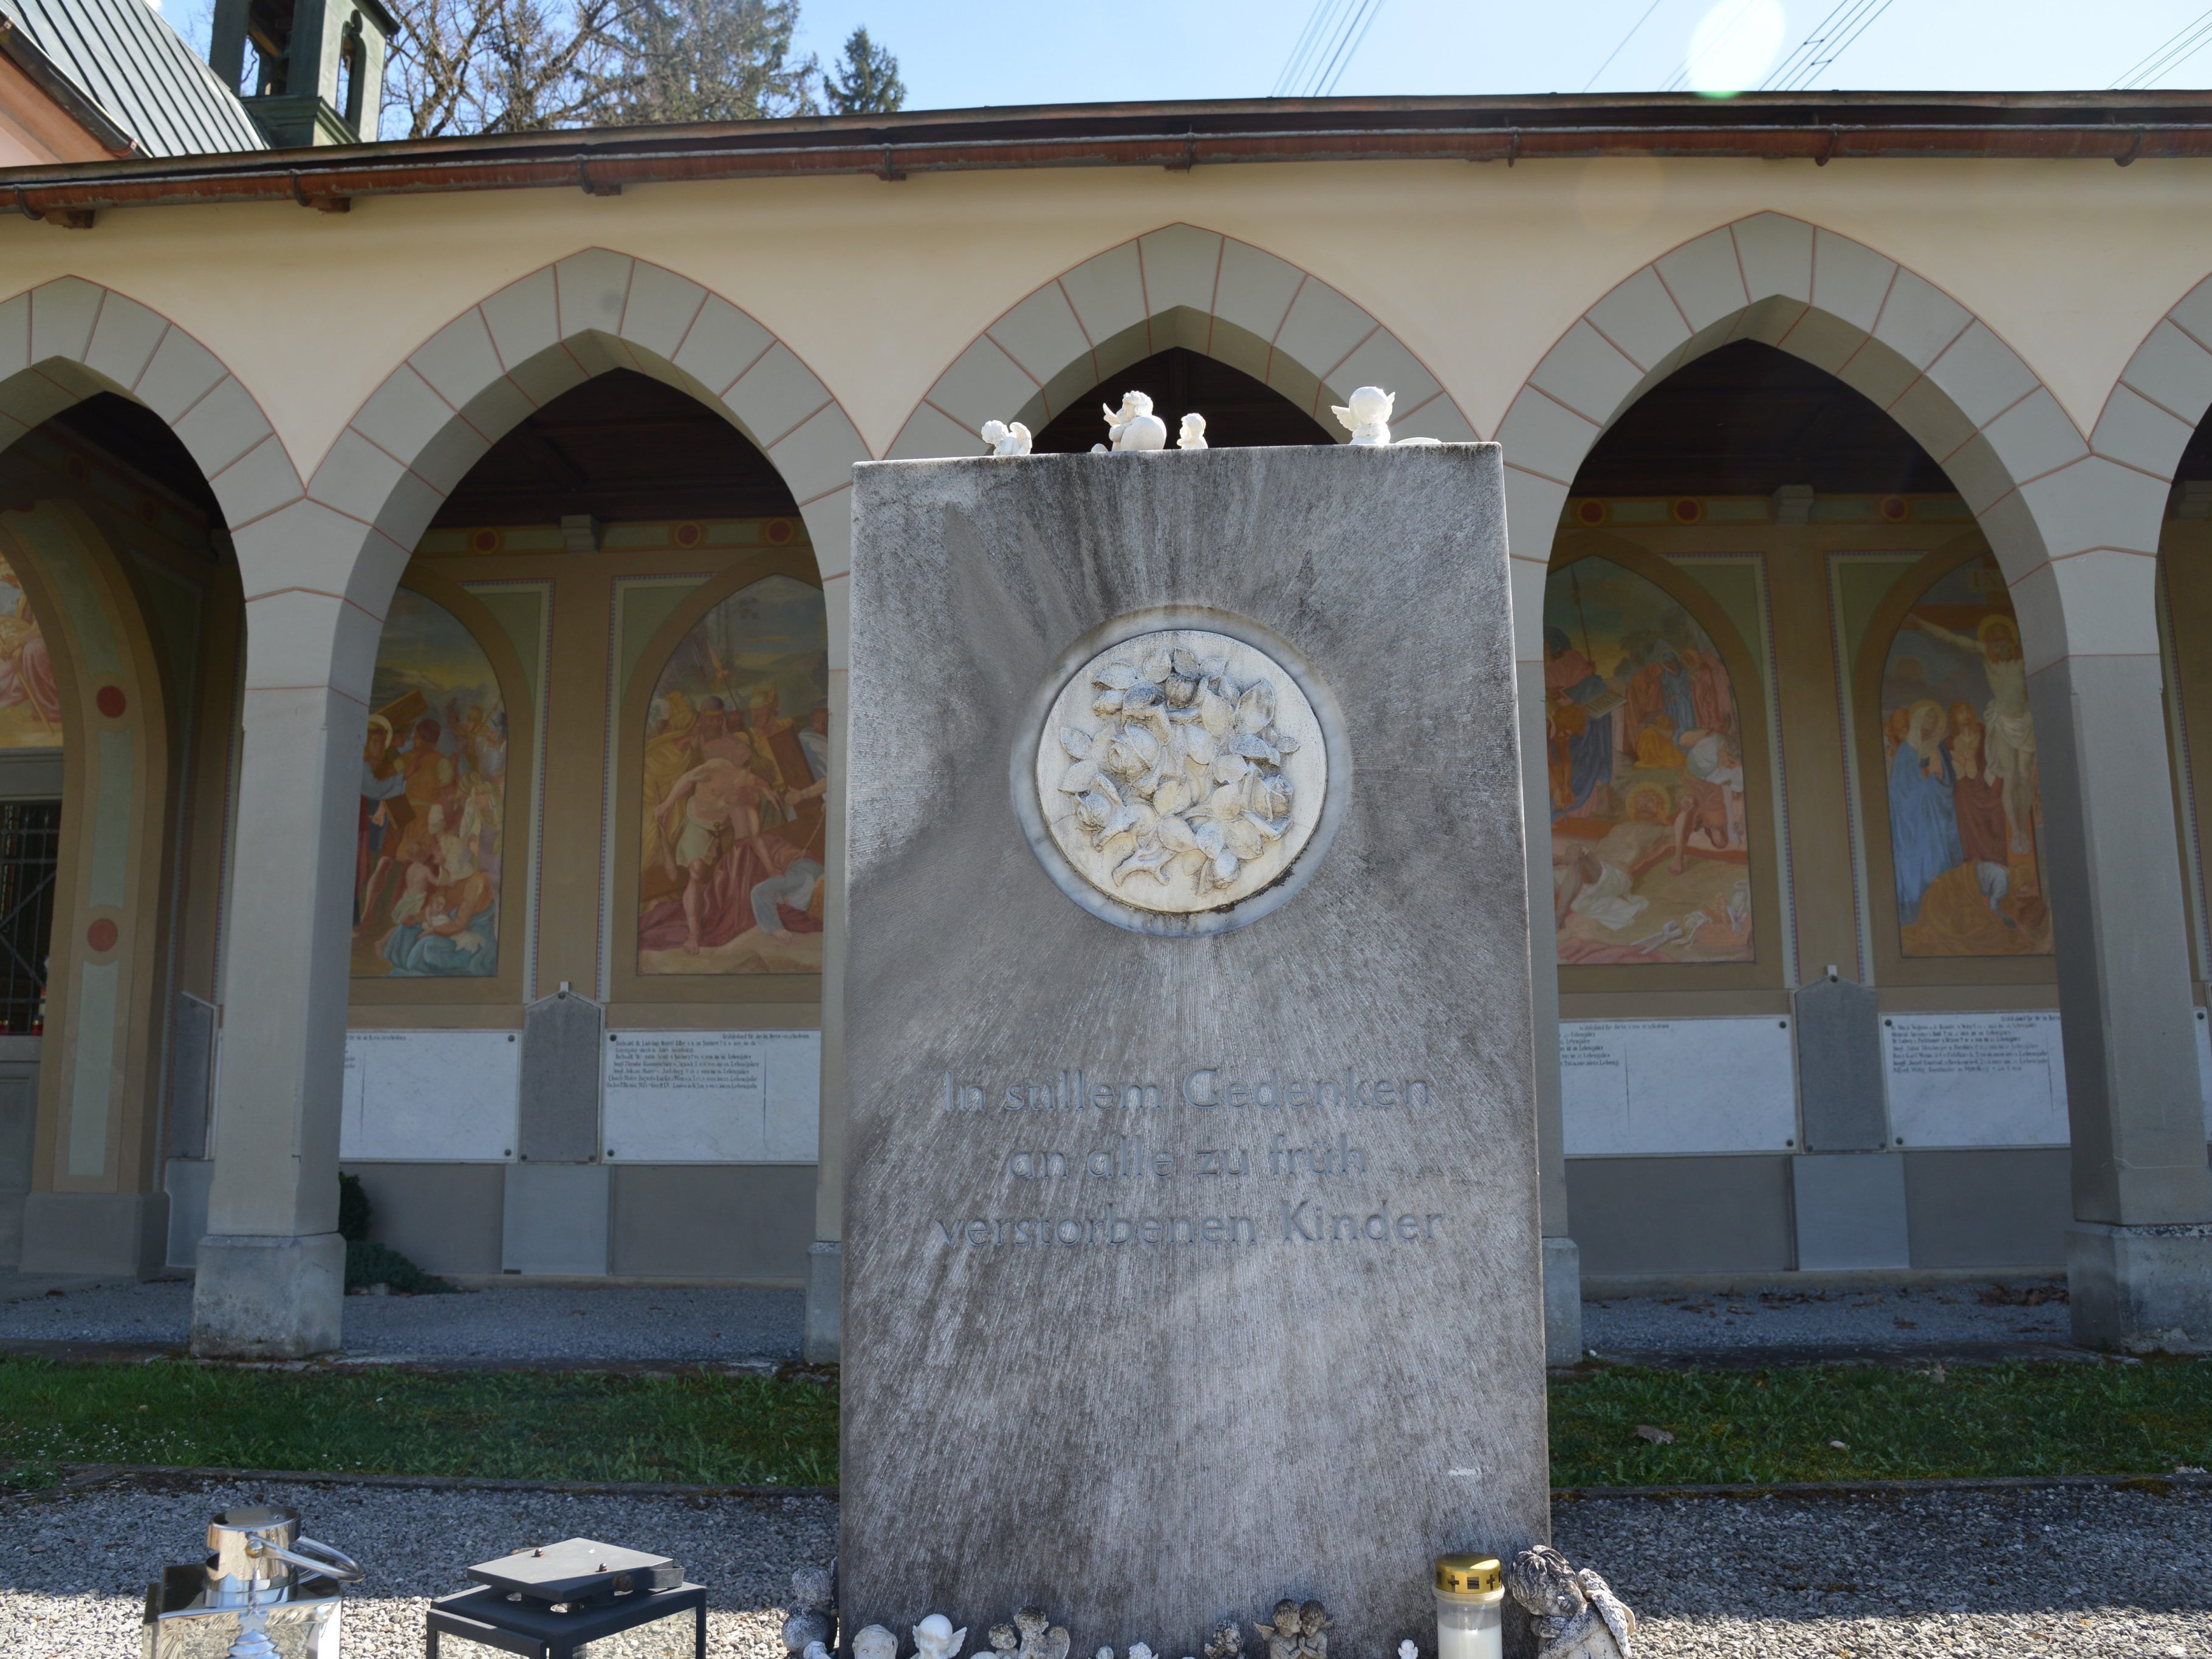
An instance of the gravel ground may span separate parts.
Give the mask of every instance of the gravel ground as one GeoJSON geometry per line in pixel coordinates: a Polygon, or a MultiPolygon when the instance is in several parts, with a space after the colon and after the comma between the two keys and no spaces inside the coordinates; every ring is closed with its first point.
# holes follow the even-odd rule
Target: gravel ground
{"type": "Polygon", "coordinates": [[[1997,1342],[2070,1344],[2069,1315],[2063,1283],[1996,1289],[1990,1285],[1950,1285],[1894,1289],[1756,1291],[1736,1296],[1702,1295],[1584,1302],[1583,1345],[1600,1352],[1821,1346],[1862,1348],[1997,1342]]]}
{"type": "MultiPolygon", "coordinates": [[[[1650,1659],[1874,1659],[1960,1655],[2212,1656],[2212,1496],[2073,1490],[1926,1494],[1895,1498],[1593,1500],[1558,1506],[1556,1540],[1577,1564],[1597,1566],[1640,1616],[1638,1653],[1650,1659]]],[[[178,1482],[165,1491],[114,1489],[0,1512],[0,1654],[20,1659],[71,1659],[135,1652],[142,1588],[156,1565],[191,1559],[207,1516],[229,1504],[285,1500],[301,1508],[308,1532],[355,1554],[371,1572],[343,1615],[348,1659],[395,1659],[420,1653],[424,1601],[463,1586],[457,1565],[569,1535],[595,1536],[672,1554],[711,1590],[709,1653],[742,1659],[780,1659],[781,1606],[794,1565],[827,1562],[835,1546],[836,1505],[824,1498],[694,1500],[360,1487],[337,1482],[274,1492],[234,1483],[178,1482]]],[[[1350,1659],[1379,1659],[1395,1643],[1346,1631],[1334,1645],[1350,1659]]],[[[1127,1638],[1079,1632],[1079,1650],[1127,1638]]]]}
{"type": "MultiPolygon", "coordinates": [[[[416,1297],[349,1296],[343,1311],[347,1352],[355,1358],[450,1359],[781,1361],[799,1355],[803,1329],[803,1291],[709,1288],[633,1289],[501,1287],[450,1295],[416,1297]]],[[[187,1281],[100,1286],[0,1304],[0,1338],[182,1346],[189,1336],[191,1286],[187,1281]]]]}
{"type": "Polygon", "coordinates": [[[2181,1488],[2175,1496],[2075,1488],[1862,1498],[1594,1500],[1555,1506],[1555,1540],[1575,1564],[1595,1565],[1639,1616],[1638,1659],[1812,1659],[1814,1655],[1893,1659],[1948,1656],[2212,1656],[2212,1492],[2181,1488]]]}
{"type": "Polygon", "coordinates": [[[421,1655],[428,1599],[469,1588],[459,1568],[525,1547],[580,1534],[671,1555],[711,1592],[708,1653],[738,1659],[784,1659],[779,1632],[792,1570],[829,1561],[835,1551],[836,1504],[824,1498],[696,1500],[566,1496],[532,1492],[445,1492],[327,1484],[274,1491],[240,1484],[178,1482],[166,1491],[111,1490],[76,1495],[51,1504],[0,1510],[0,1652],[11,1659],[101,1659],[137,1652],[144,1587],[161,1566],[192,1560],[210,1515],[230,1505],[283,1501],[301,1508],[304,1531],[354,1556],[369,1572],[342,1613],[342,1646],[348,1659],[421,1655]]]}

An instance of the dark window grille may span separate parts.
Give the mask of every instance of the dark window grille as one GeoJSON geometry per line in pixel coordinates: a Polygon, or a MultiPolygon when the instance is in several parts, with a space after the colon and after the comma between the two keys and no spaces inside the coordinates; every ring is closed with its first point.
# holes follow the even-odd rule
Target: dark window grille
{"type": "Polygon", "coordinates": [[[58,801],[0,801],[0,1035],[41,1034],[43,1030],[50,938],[54,901],[61,805],[58,801]]]}

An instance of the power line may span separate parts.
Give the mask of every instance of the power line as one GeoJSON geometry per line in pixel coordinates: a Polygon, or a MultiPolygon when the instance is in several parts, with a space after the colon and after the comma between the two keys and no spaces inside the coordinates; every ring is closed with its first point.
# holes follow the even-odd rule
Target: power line
{"type": "Polygon", "coordinates": [[[2112,84],[2113,89],[2136,89],[2147,88],[2178,67],[2212,40],[2212,10],[2209,10],[2189,23],[2130,69],[2112,84]]]}
{"type": "Polygon", "coordinates": [[[1383,0],[1317,0],[1274,85],[1271,95],[1326,96],[1333,94],[1371,27],[1383,0]]]}
{"type": "Polygon", "coordinates": [[[1892,0],[1842,0],[1761,83],[1760,90],[1796,90],[1804,88],[1836,62],[1887,9],[1892,0]]]}
{"type": "Polygon", "coordinates": [[[1325,19],[1341,6],[1343,0],[1316,0],[1313,9],[1271,92],[1273,96],[1284,96],[1297,82],[1315,41],[1323,30],[1325,19]]]}
{"type": "Polygon", "coordinates": [[[1589,91],[1600,77],[1640,30],[1663,0],[1652,0],[1650,3],[1598,67],[1581,90],[1585,94],[1589,91]]]}
{"type": "Polygon", "coordinates": [[[1362,0],[1360,9],[1346,29],[1340,43],[1335,55],[1316,80],[1311,90],[1314,95],[1332,96],[1358,52],[1380,9],[1382,0],[1362,0]]]}

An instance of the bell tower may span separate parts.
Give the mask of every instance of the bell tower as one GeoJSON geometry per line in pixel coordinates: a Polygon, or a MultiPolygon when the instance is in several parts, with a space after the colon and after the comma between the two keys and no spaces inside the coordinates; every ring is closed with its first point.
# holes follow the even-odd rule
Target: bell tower
{"type": "Polygon", "coordinates": [[[270,143],[279,149],[356,143],[375,138],[387,49],[398,25],[380,0],[217,0],[211,40],[210,64],[240,94],[246,107],[270,143]]]}

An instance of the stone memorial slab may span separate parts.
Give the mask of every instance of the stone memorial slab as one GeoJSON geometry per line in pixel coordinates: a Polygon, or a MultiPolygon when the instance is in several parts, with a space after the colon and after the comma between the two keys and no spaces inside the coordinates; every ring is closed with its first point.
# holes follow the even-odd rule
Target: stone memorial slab
{"type": "Polygon", "coordinates": [[[1643,1156],[1789,1151],[1795,1147],[1797,1133],[1796,1075],[1789,1019],[1762,1016],[1660,1020],[1562,1021],[1559,1027],[1564,1145],[1569,1156],[1643,1156]]]}
{"type": "Polygon", "coordinates": [[[1194,451],[865,465],[856,470],[851,670],[842,1605],[845,1623],[906,1628],[931,1611],[979,1633],[1032,1601],[1069,1628],[1075,1647],[1196,1653],[1218,1620],[1256,1620],[1285,1594],[1327,1601],[1340,1650],[1376,1655],[1433,1627],[1432,1558],[1453,1549],[1510,1553],[1547,1533],[1547,1478],[1525,877],[1500,464],[1495,446],[1194,451]]]}
{"type": "Polygon", "coordinates": [[[628,1030],[607,1033],[604,1077],[605,1157],[614,1162],[812,1163],[818,1154],[820,1035],[818,1031],[628,1030]]]}
{"type": "Polygon", "coordinates": [[[1792,999],[1797,1022],[1801,1104],[1806,1149],[1818,1152],[1877,1151],[1889,1146],[1878,998],[1873,988],[1838,977],[1824,977],[1797,989],[1792,999]]]}
{"type": "Polygon", "coordinates": [[[347,1033],[342,1097],[340,1152],[343,1158],[371,1161],[500,1162],[514,1157],[520,1067],[518,1034],[508,1030],[354,1030],[347,1033]]]}
{"type": "Polygon", "coordinates": [[[592,1000],[564,989],[527,1006],[522,1037],[519,1157],[525,1160],[543,1163],[589,1163],[598,1158],[604,1020],[603,1008],[592,1000]]]}
{"type": "Polygon", "coordinates": [[[1881,1019],[1893,1137],[1905,1148],[2065,1146],[2069,1140],[2060,1014],[2053,1011],[1886,1015],[1881,1019]]]}

